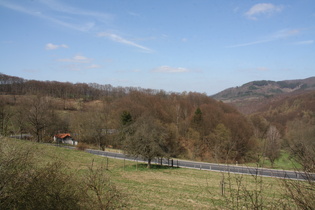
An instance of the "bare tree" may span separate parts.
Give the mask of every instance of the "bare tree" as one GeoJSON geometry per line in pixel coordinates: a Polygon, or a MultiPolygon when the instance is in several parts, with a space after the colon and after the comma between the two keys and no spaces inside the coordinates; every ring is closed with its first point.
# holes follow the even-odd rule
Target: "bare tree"
{"type": "Polygon", "coordinates": [[[111,182],[109,174],[108,175],[103,167],[95,167],[92,161],[92,165],[88,167],[88,174],[84,177],[85,179],[83,183],[82,189],[85,194],[85,196],[88,200],[84,203],[88,204],[89,208],[94,209],[106,210],[109,209],[119,209],[123,208],[127,206],[126,197],[121,191],[119,191],[113,182],[111,182]]]}
{"type": "Polygon", "coordinates": [[[315,144],[314,140],[315,136],[315,131],[314,124],[309,120],[302,119],[294,121],[288,123],[288,127],[289,131],[287,134],[291,156],[294,160],[302,166],[302,170],[296,167],[297,175],[304,177],[305,181],[294,180],[286,179],[282,180],[283,185],[286,193],[289,198],[293,200],[295,204],[300,208],[298,209],[304,209],[308,210],[315,209],[315,178],[314,174],[315,170],[315,144]]]}
{"type": "Polygon", "coordinates": [[[165,149],[166,141],[168,137],[168,132],[160,122],[154,118],[150,116],[145,115],[138,119],[137,119],[135,123],[131,124],[128,128],[126,135],[125,144],[125,148],[128,154],[135,156],[140,156],[147,159],[148,163],[147,167],[150,168],[152,159],[156,157],[163,157],[165,154],[165,149]]]}
{"type": "Polygon", "coordinates": [[[280,137],[281,137],[279,132],[275,126],[270,126],[267,132],[266,144],[265,149],[265,156],[270,160],[272,168],[274,165],[275,160],[279,158],[280,156],[280,152],[281,146],[280,137]]]}
{"type": "Polygon", "coordinates": [[[307,172],[315,172],[315,140],[314,142],[315,134],[315,130],[314,125],[301,121],[294,121],[290,123],[289,122],[288,127],[290,130],[288,133],[287,138],[289,139],[290,151],[295,160],[301,165],[303,166],[303,170],[307,172]]]}
{"type": "Polygon", "coordinates": [[[235,141],[232,140],[230,130],[223,124],[221,123],[217,125],[217,126],[211,134],[206,137],[206,141],[208,145],[208,147],[212,150],[215,160],[219,161],[223,160],[227,161],[235,157],[235,154],[232,154],[235,149],[235,141]]]}
{"type": "Polygon", "coordinates": [[[36,141],[38,142],[42,141],[45,129],[50,126],[50,125],[53,121],[52,116],[53,111],[50,107],[50,103],[48,98],[44,97],[37,96],[37,97],[31,99],[25,107],[25,111],[27,115],[27,119],[31,133],[35,135],[36,141]]]}
{"type": "Polygon", "coordinates": [[[14,114],[11,107],[5,105],[3,101],[1,101],[0,104],[0,135],[7,136],[9,132],[9,128],[12,118],[14,115],[14,114]]]}

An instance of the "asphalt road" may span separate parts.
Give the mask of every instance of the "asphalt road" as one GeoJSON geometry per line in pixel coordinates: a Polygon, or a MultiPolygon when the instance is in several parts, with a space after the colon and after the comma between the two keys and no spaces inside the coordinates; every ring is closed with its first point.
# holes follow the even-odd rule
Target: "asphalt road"
{"type": "MultiPolygon", "coordinates": [[[[152,160],[152,164],[161,164],[176,167],[193,168],[191,169],[205,170],[221,172],[226,172],[242,174],[254,175],[270,177],[283,178],[302,180],[311,180],[315,181],[315,174],[306,174],[303,172],[290,171],[284,170],[280,170],[261,168],[248,167],[244,166],[230,165],[218,164],[202,162],[189,161],[176,159],[156,159],[152,160]]],[[[133,161],[146,162],[146,160],[139,158],[135,158],[124,154],[104,151],[87,149],[86,152],[92,153],[92,154],[104,156],[112,158],[124,159],[133,161]]]]}

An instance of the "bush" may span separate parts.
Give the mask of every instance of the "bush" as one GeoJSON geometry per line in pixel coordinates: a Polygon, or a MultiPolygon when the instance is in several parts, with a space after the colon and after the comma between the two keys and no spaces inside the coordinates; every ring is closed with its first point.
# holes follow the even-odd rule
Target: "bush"
{"type": "Polygon", "coordinates": [[[65,173],[65,166],[59,161],[48,163],[43,166],[39,166],[36,162],[35,153],[37,149],[27,145],[17,145],[10,143],[1,138],[0,149],[0,209],[78,209],[81,198],[80,191],[77,187],[78,183],[71,174],[65,173]]]}
{"type": "MultiPolygon", "coordinates": [[[[273,187],[275,187],[264,182],[262,177],[257,175],[251,175],[233,174],[229,173],[227,174],[222,174],[222,180],[220,183],[221,191],[220,193],[224,202],[223,203],[223,209],[236,209],[234,210],[243,209],[253,209],[257,210],[268,209],[287,209],[285,208],[288,204],[288,200],[276,196],[275,193],[269,194],[274,191],[273,187]]],[[[208,191],[212,196],[215,196],[214,192],[208,191]]]]}
{"type": "Polygon", "coordinates": [[[16,144],[5,139],[0,138],[0,209],[113,209],[125,207],[126,202],[122,194],[110,180],[110,177],[102,167],[96,168],[92,166],[88,168],[88,173],[84,173],[79,177],[77,171],[71,173],[64,160],[56,160],[52,162],[40,163],[36,161],[41,156],[36,156],[38,152],[34,145],[24,144],[16,144]]]}
{"type": "Polygon", "coordinates": [[[65,172],[65,166],[60,162],[55,162],[51,163],[48,163],[45,167],[36,169],[31,173],[31,177],[22,192],[23,193],[16,204],[19,209],[80,209],[80,204],[82,193],[78,188],[80,182],[74,178],[71,174],[65,172]]]}
{"type": "Polygon", "coordinates": [[[80,142],[76,145],[76,149],[79,150],[84,151],[89,148],[88,144],[81,142],[80,142]]]}
{"type": "Polygon", "coordinates": [[[109,175],[104,173],[105,169],[103,167],[95,168],[92,161],[92,165],[88,169],[88,173],[84,180],[82,187],[82,191],[86,194],[83,196],[87,199],[84,204],[90,209],[121,209],[127,206],[126,200],[126,196],[119,191],[116,187],[110,180],[109,175]]]}

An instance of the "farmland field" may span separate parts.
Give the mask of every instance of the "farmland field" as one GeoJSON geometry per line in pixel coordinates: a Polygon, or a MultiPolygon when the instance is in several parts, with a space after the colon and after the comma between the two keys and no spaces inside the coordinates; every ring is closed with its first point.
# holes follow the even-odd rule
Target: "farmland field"
{"type": "Polygon", "coordinates": [[[288,202],[283,199],[281,184],[280,179],[264,178],[247,175],[238,175],[225,173],[179,168],[171,168],[164,166],[153,165],[151,169],[147,169],[145,164],[115,159],[92,155],[86,152],[30,142],[10,139],[9,144],[30,148],[36,153],[35,157],[39,165],[58,160],[64,162],[68,171],[79,177],[88,172],[88,167],[93,163],[94,167],[102,168],[109,175],[111,180],[125,196],[124,198],[128,204],[127,209],[226,209],[238,204],[246,205],[247,199],[244,200],[246,193],[250,198],[250,194],[256,194],[266,207],[270,205],[274,205],[273,201],[280,201],[277,203],[288,202]],[[222,182],[223,178],[225,183],[223,193],[222,182]],[[237,202],[234,200],[237,196],[240,201],[237,202]]]}

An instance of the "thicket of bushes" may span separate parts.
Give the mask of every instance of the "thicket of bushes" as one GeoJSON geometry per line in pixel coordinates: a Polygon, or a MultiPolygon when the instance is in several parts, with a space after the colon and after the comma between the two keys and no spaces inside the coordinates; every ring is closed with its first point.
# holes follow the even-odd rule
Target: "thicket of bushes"
{"type": "Polygon", "coordinates": [[[45,163],[41,163],[36,155],[39,151],[33,146],[26,144],[17,144],[4,138],[0,138],[0,209],[93,209],[114,209],[126,207],[126,200],[123,195],[110,180],[110,178],[105,169],[93,166],[93,162],[88,168],[88,172],[81,176],[69,171],[67,165],[61,160],[56,160],[52,162],[45,163]]]}

